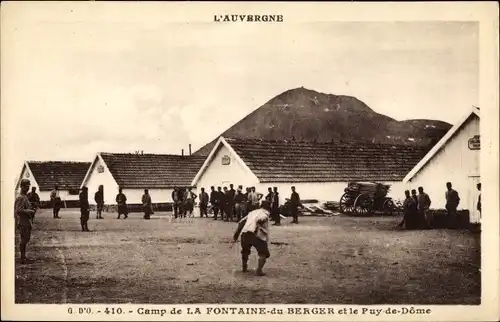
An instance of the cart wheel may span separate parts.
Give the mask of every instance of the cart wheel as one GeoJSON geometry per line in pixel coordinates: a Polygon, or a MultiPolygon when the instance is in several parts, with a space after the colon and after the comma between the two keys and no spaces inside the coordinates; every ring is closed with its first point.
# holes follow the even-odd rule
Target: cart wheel
{"type": "Polygon", "coordinates": [[[344,193],[341,198],[339,204],[339,211],[342,213],[350,213],[354,212],[354,204],[353,199],[349,194],[345,193],[344,193]]]}
{"type": "Polygon", "coordinates": [[[393,213],[395,209],[396,208],[394,202],[393,203],[392,199],[386,199],[384,202],[383,206],[383,210],[385,215],[393,215],[393,213]]]}
{"type": "Polygon", "coordinates": [[[372,212],[372,202],[368,195],[366,194],[360,194],[356,199],[354,203],[354,212],[358,214],[367,214],[372,212]]]}

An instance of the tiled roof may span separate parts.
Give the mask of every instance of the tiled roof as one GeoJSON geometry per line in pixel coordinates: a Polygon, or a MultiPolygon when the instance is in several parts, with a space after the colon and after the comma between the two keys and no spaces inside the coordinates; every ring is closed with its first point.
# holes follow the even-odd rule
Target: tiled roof
{"type": "Polygon", "coordinates": [[[420,147],[380,144],[354,143],[326,143],[283,141],[267,141],[251,139],[224,138],[261,182],[324,182],[347,181],[400,181],[424,156],[429,149],[420,147]]]}
{"type": "Polygon", "coordinates": [[[170,188],[176,186],[189,186],[194,177],[205,161],[206,157],[202,156],[160,155],[162,154],[125,154],[99,153],[119,186],[123,188],[170,188]]]}
{"type": "Polygon", "coordinates": [[[35,179],[39,186],[39,191],[45,191],[52,190],[56,184],[60,190],[68,190],[79,189],[80,186],[91,164],[90,162],[75,162],[53,161],[41,162],[43,161],[28,161],[27,163],[35,179]]]}

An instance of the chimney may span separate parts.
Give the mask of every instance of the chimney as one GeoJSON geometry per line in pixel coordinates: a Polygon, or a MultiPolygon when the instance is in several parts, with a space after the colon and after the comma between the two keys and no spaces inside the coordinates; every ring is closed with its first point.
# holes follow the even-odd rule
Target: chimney
{"type": "Polygon", "coordinates": [[[184,156],[184,149],[181,150],[181,155],[184,156]]]}
{"type": "Polygon", "coordinates": [[[191,144],[189,144],[189,155],[191,155],[191,144]]]}

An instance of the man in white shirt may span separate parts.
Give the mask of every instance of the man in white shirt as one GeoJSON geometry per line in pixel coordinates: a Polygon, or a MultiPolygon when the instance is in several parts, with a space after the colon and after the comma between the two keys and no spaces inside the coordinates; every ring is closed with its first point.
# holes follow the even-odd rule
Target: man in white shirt
{"type": "Polygon", "coordinates": [[[233,241],[236,243],[241,233],[241,244],[242,264],[243,272],[246,272],[248,267],[247,264],[252,246],[256,249],[259,257],[258,266],[256,273],[259,277],[265,275],[262,270],[267,260],[270,256],[268,245],[269,235],[268,231],[270,210],[270,203],[266,201],[262,201],[261,208],[252,211],[238,222],[238,227],[233,236],[233,241]]]}

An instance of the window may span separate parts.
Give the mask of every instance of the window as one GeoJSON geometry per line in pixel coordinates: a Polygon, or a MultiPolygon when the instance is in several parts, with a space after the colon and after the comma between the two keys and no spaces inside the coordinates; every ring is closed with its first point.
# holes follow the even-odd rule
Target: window
{"type": "Polygon", "coordinates": [[[69,195],[78,195],[79,193],[79,189],[70,189],[69,191],[69,195]]]}

